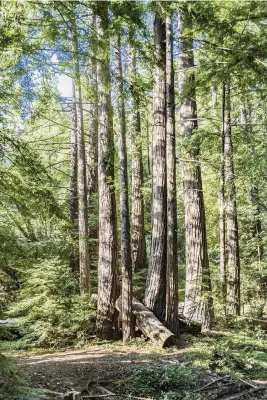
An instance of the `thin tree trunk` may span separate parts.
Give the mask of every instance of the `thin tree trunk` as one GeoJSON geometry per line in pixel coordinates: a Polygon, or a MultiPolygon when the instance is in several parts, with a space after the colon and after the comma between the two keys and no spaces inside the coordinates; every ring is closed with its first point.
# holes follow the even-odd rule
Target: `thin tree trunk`
{"type": "Polygon", "coordinates": [[[225,127],[225,151],[224,155],[225,165],[225,193],[226,215],[226,237],[227,259],[227,291],[228,315],[233,316],[240,315],[240,266],[239,247],[238,224],[237,217],[236,194],[233,157],[233,150],[231,130],[231,114],[230,91],[229,85],[227,85],[225,103],[225,116],[226,120],[225,127]]]}
{"type": "Polygon", "coordinates": [[[77,179],[78,189],[78,216],[79,238],[79,258],[80,280],[80,289],[81,293],[87,293],[90,295],[91,291],[89,257],[88,225],[87,198],[86,171],[85,148],[83,118],[82,96],[80,75],[78,55],[78,43],[75,23],[74,22],[73,31],[74,68],[75,95],[77,118],[77,146],[78,168],[78,175],[77,179]]]}
{"type": "Polygon", "coordinates": [[[225,167],[224,163],[225,143],[225,133],[227,129],[227,122],[225,110],[225,85],[223,85],[222,98],[222,120],[221,143],[221,149],[220,172],[220,186],[218,199],[219,213],[219,229],[220,251],[220,271],[221,293],[221,297],[223,304],[224,312],[226,316],[227,288],[226,281],[227,283],[226,263],[226,238],[225,215],[225,167]]]}
{"type": "Polygon", "coordinates": [[[97,16],[98,54],[99,61],[97,70],[98,80],[98,98],[99,102],[98,111],[98,178],[99,200],[99,249],[98,272],[98,291],[97,320],[96,324],[97,336],[103,339],[109,339],[113,337],[114,329],[116,332],[116,320],[115,303],[118,292],[117,249],[116,224],[116,209],[114,179],[114,145],[112,119],[111,96],[110,61],[110,53],[108,31],[109,24],[108,17],[108,2],[97,2],[97,16]]]}
{"type": "Polygon", "coordinates": [[[147,144],[146,142],[147,148],[147,165],[148,175],[150,178],[151,174],[150,159],[150,142],[149,125],[149,117],[148,119],[149,111],[149,106],[147,106],[147,110],[146,127],[146,134],[147,144]]]}
{"type": "Polygon", "coordinates": [[[73,94],[72,117],[71,142],[70,165],[70,202],[69,204],[70,220],[72,232],[71,236],[72,238],[72,249],[70,257],[70,266],[73,272],[79,272],[79,257],[78,257],[76,245],[78,241],[78,225],[77,227],[78,219],[78,210],[77,177],[77,115],[75,95],[75,87],[73,81],[73,94]]]}
{"type": "Polygon", "coordinates": [[[213,314],[212,308],[211,284],[207,246],[206,229],[206,224],[202,184],[201,171],[199,160],[200,146],[197,132],[197,116],[196,95],[194,85],[194,73],[192,69],[194,65],[193,52],[192,54],[193,42],[191,38],[187,39],[183,37],[184,28],[188,28],[189,32],[192,28],[192,24],[189,13],[184,12],[180,12],[178,24],[179,28],[179,43],[180,47],[179,56],[179,91],[182,98],[182,102],[180,110],[180,128],[183,136],[187,161],[184,163],[183,172],[184,185],[185,215],[186,255],[186,281],[184,315],[191,320],[202,320],[202,329],[209,329],[212,323],[213,314]]]}
{"type": "Polygon", "coordinates": [[[132,216],[131,220],[132,242],[132,258],[134,271],[137,271],[147,266],[147,260],[146,247],[144,223],[144,199],[142,191],[143,185],[143,167],[142,146],[140,141],[141,135],[141,121],[139,107],[139,94],[135,91],[136,75],[136,62],[135,51],[132,47],[130,50],[129,64],[131,87],[132,108],[131,111],[130,120],[132,148],[132,216]]]}
{"type": "Polygon", "coordinates": [[[91,91],[89,112],[88,129],[88,135],[87,158],[87,176],[88,198],[88,203],[90,206],[90,200],[93,193],[97,193],[97,150],[98,128],[97,113],[98,115],[97,102],[97,69],[95,45],[96,35],[95,31],[96,27],[96,17],[95,13],[91,9],[89,17],[90,41],[90,50],[92,54],[90,61],[89,71],[90,87],[91,91]]]}
{"type": "Polygon", "coordinates": [[[154,26],[155,48],[156,61],[154,90],[153,95],[153,108],[154,122],[152,152],[152,226],[150,263],[148,273],[145,296],[145,304],[156,316],[159,320],[164,321],[165,317],[166,301],[166,246],[167,242],[166,221],[166,78],[165,70],[166,58],[166,48],[165,44],[166,38],[166,32],[165,21],[161,18],[155,15],[154,26]]]}
{"type": "Polygon", "coordinates": [[[177,336],[178,334],[178,277],[177,254],[177,211],[176,188],[176,167],[175,112],[174,83],[173,54],[173,44],[172,21],[171,17],[167,17],[166,20],[166,146],[167,168],[167,268],[166,291],[166,323],[170,330],[177,336]]]}
{"type": "Polygon", "coordinates": [[[124,96],[122,64],[121,57],[121,40],[120,33],[118,33],[115,53],[116,57],[117,85],[117,94],[118,124],[118,139],[120,182],[120,213],[121,235],[121,253],[122,275],[122,303],[121,312],[122,322],[123,340],[124,342],[128,341],[134,337],[135,327],[134,327],[132,311],[132,263],[131,248],[130,225],[129,207],[128,184],[127,159],[126,138],[126,122],[124,96]]]}

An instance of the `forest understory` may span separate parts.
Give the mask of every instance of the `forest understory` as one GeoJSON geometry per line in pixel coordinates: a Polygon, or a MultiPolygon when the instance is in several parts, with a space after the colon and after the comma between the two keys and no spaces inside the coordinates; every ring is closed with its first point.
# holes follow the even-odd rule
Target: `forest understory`
{"type": "MultiPolygon", "coordinates": [[[[80,393],[82,399],[122,398],[143,399],[229,400],[240,399],[267,399],[267,346],[265,335],[259,331],[244,331],[228,332],[230,331],[211,332],[207,335],[182,335],[179,341],[179,348],[162,349],[141,339],[127,345],[123,345],[117,341],[108,343],[99,342],[93,343],[80,349],[67,349],[60,351],[41,349],[34,349],[28,352],[15,350],[14,342],[7,342],[2,344],[0,350],[6,354],[12,360],[14,371],[13,380],[10,384],[15,386],[17,391],[13,399],[34,400],[76,399],[71,397],[63,397],[75,393],[80,393]]],[[[10,389],[6,381],[7,394],[10,389]]]]}

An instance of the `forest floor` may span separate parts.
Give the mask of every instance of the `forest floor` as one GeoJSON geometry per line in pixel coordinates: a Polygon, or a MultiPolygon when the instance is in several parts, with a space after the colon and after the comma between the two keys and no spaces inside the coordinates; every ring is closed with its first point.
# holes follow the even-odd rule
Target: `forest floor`
{"type": "MultiPolygon", "coordinates": [[[[110,399],[100,391],[101,387],[116,393],[120,392],[117,383],[126,377],[132,376],[136,371],[145,367],[151,367],[152,378],[144,377],[145,394],[149,393],[149,386],[153,385],[153,368],[161,367],[168,368],[179,366],[192,368],[193,373],[197,371],[196,385],[192,391],[180,399],[198,400],[203,399],[216,400],[267,399],[267,347],[265,338],[261,340],[250,338],[242,339],[239,334],[230,339],[204,338],[190,338],[188,342],[183,343],[182,348],[160,349],[143,342],[135,343],[125,346],[121,342],[98,344],[92,345],[80,350],[69,350],[51,353],[9,353],[29,379],[31,387],[48,390],[54,392],[54,399],[57,393],[65,393],[73,390],[82,392],[90,398],[110,399]],[[235,343],[235,337],[240,339],[235,343]]],[[[134,393],[134,386],[131,391],[123,391],[124,397],[134,393]]],[[[162,399],[173,399],[177,397],[161,396],[162,399]]],[[[141,398],[153,398],[154,396],[145,395],[141,398]]],[[[136,388],[137,394],[140,398],[140,388],[136,388]]]]}

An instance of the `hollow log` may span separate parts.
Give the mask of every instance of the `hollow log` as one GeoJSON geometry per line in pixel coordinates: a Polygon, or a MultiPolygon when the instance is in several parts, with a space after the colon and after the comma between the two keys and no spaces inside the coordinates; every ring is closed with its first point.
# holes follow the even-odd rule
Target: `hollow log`
{"type": "MultiPolygon", "coordinates": [[[[143,334],[152,341],[157,344],[163,347],[168,347],[172,345],[176,344],[176,340],[175,335],[162,324],[155,316],[151,311],[140,302],[137,299],[133,298],[132,310],[136,320],[136,325],[143,334]]],[[[122,296],[120,296],[116,302],[116,308],[120,313],[122,309],[122,296]]]]}

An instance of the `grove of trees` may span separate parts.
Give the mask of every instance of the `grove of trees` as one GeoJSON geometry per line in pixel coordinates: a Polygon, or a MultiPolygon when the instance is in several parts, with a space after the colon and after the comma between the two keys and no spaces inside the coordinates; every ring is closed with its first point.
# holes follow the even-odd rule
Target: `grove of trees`
{"type": "Polygon", "coordinates": [[[266,98],[267,94],[266,5],[260,1],[106,1],[27,1],[0,1],[0,278],[0,318],[16,317],[24,344],[39,346],[65,345],[89,340],[95,336],[105,340],[121,338],[127,342],[135,337],[135,305],[141,301],[175,337],[179,337],[179,317],[189,323],[199,323],[203,332],[218,326],[230,326],[242,318],[262,319],[266,315],[267,285],[266,231],[267,227],[267,137],[266,98]]]}

